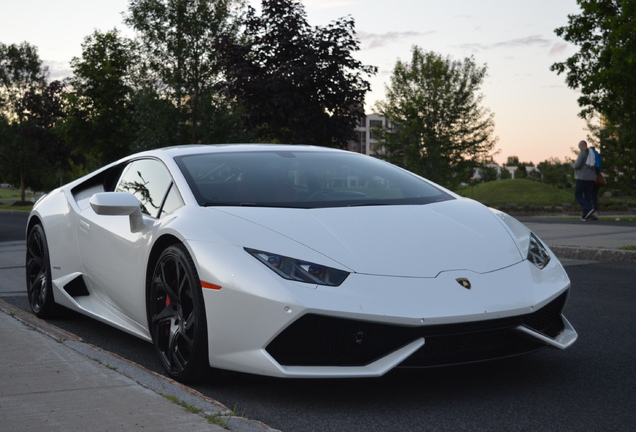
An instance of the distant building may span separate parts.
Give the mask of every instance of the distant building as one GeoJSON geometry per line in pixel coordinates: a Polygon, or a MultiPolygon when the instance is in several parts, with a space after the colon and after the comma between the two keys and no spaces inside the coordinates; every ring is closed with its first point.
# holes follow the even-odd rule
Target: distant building
{"type": "Polygon", "coordinates": [[[359,118],[358,126],[356,128],[356,139],[350,141],[348,148],[351,152],[352,151],[369,155],[377,154],[377,148],[379,141],[375,135],[374,129],[381,127],[389,127],[389,123],[387,118],[378,114],[369,114],[359,118]]]}
{"type": "MultiPolygon", "coordinates": [[[[390,124],[387,118],[378,114],[368,114],[360,117],[355,131],[356,135],[355,139],[349,141],[347,150],[368,155],[375,155],[381,150],[377,147],[380,143],[374,130],[378,128],[389,128],[390,124]]],[[[501,166],[495,163],[490,163],[485,167],[494,168],[497,172],[499,178],[503,169],[506,169],[510,174],[510,178],[514,179],[518,166],[501,166]]],[[[530,178],[541,175],[539,168],[532,166],[525,166],[527,177],[530,178]]],[[[482,168],[476,168],[473,175],[474,180],[481,180],[482,176],[482,168]]]]}
{"type": "MultiPolygon", "coordinates": [[[[477,181],[481,180],[483,176],[483,169],[480,167],[478,167],[474,169],[473,175],[473,179],[477,181]]],[[[503,168],[497,164],[495,163],[489,163],[485,165],[486,167],[496,169],[498,178],[500,177],[501,172],[503,168]]]]}
{"type": "MultiPolygon", "coordinates": [[[[533,166],[525,166],[526,176],[526,178],[539,177],[541,177],[541,173],[539,169],[537,167],[533,166]]],[[[511,175],[512,180],[513,179],[515,178],[515,174],[519,167],[515,166],[505,166],[505,169],[507,169],[511,175]]]]}
{"type": "MultiPolygon", "coordinates": [[[[495,163],[490,163],[485,166],[489,168],[494,168],[497,172],[499,178],[501,177],[501,173],[504,169],[508,171],[511,179],[514,179],[516,173],[519,168],[518,166],[507,166],[505,165],[502,167],[495,163]]],[[[537,167],[531,166],[525,166],[526,174],[526,178],[530,178],[541,177],[541,172],[537,167]]],[[[480,167],[476,167],[473,174],[473,179],[478,181],[482,179],[483,175],[483,169],[480,167]]]]}

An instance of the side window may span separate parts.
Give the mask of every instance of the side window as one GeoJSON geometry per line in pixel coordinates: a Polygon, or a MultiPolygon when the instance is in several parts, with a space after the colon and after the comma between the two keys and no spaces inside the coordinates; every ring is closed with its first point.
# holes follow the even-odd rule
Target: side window
{"type": "MultiPolygon", "coordinates": [[[[115,191],[120,192],[129,192],[136,196],[140,202],[142,212],[152,217],[158,217],[165,198],[167,193],[172,189],[170,205],[172,212],[182,204],[181,199],[176,188],[172,187],[172,179],[170,174],[166,167],[159,161],[152,159],[143,159],[131,162],[124,170],[116,186],[115,191]]],[[[168,213],[162,212],[161,217],[168,213]]]]}
{"type": "Polygon", "coordinates": [[[173,184],[169,192],[161,209],[161,212],[159,218],[163,218],[165,216],[170,214],[176,210],[184,205],[183,201],[177,189],[173,184]]]}

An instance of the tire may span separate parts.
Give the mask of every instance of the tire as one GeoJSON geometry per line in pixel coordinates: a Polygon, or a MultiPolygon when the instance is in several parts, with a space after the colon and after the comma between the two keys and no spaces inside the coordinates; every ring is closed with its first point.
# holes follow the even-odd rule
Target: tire
{"type": "Polygon", "coordinates": [[[25,263],[26,273],[27,295],[32,312],[39,318],[45,318],[53,316],[56,312],[56,308],[53,295],[50,262],[48,245],[43,227],[37,223],[30,231],[27,238],[26,265],[25,263]]]}
{"type": "Polygon", "coordinates": [[[183,245],[177,244],[168,247],[162,252],[154,268],[149,285],[148,298],[148,315],[149,327],[156,352],[163,367],[170,377],[183,382],[191,381],[209,369],[208,356],[207,324],[200,280],[191,257],[183,245]]]}

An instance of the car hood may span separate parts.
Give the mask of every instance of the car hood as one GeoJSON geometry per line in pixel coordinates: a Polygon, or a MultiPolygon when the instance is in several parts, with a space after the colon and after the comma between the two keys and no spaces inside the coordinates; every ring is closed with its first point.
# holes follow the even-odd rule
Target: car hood
{"type": "MultiPolygon", "coordinates": [[[[470,200],[459,199],[434,204],[420,205],[303,209],[227,207],[215,209],[251,222],[302,244],[357,273],[392,276],[415,277],[436,277],[441,271],[454,270],[468,270],[480,273],[490,272],[513,265],[524,259],[511,234],[499,218],[483,205],[470,200]]],[[[266,250],[274,253],[285,254],[285,250],[266,250]]],[[[297,255],[293,258],[307,259],[297,255]]]]}

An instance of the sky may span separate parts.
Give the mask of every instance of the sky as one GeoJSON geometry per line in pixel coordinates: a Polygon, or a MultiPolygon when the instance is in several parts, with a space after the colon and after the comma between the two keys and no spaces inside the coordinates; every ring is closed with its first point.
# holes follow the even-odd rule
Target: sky
{"type": "MultiPolygon", "coordinates": [[[[324,26],[341,17],[353,16],[361,49],[353,55],[364,64],[378,66],[378,74],[370,79],[372,90],[367,96],[366,112],[372,114],[375,102],[382,100],[393,69],[398,60],[410,62],[412,46],[416,45],[425,51],[432,51],[457,61],[472,56],[478,65],[487,67],[487,74],[481,89],[482,105],[494,114],[497,141],[495,161],[501,164],[510,156],[517,156],[521,162],[541,162],[550,158],[572,158],[578,142],[588,136],[585,122],[579,118],[578,92],[567,87],[564,76],[548,70],[553,63],[562,61],[578,51],[577,47],[569,44],[554,34],[555,28],[568,25],[568,15],[581,12],[575,0],[302,0],[310,26],[324,26]]],[[[49,68],[51,81],[71,75],[69,60],[81,56],[83,40],[96,30],[105,32],[117,28],[126,36],[134,35],[123,23],[123,14],[128,8],[128,0],[22,0],[4,2],[0,19],[0,42],[8,45],[25,41],[37,47],[40,57],[49,68]]],[[[260,0],[250,0],[251,4],[258,7],[260,0]]]]}

